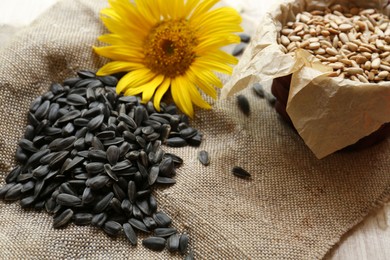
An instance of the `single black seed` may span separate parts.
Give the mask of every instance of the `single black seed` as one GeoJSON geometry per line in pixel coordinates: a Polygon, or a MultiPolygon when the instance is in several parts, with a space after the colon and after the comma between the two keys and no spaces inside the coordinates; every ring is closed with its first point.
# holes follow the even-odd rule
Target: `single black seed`
{"type": "Polygon", "coordinates": [[[95,73],[92,72],[87,70],[79,70],[81,71],[77,71],[77,73],[79,77],[84,79],[87,78],[94,78],[96,77],[95,73]]]}
{"type": "Polygon", "coordinates": [[[236,97],[237,103],[237,104],[242,113],[244,113],[244,115],[249,116],[250,114],[250,107],[248,99],[243,95],[239,95],[236,97]]]}
{"type": "Polygon", "coordinates": [[[34,153],[38,151],[38,148],[35,147],[33,143],[33,142],[29,141],[31,140],[25,139],[21,139],[19,142],[19,146],[25,150],[30,151],[28,152],[32,152],[34,153]]]}
{"type": "Polygon", "coordinates": [[[104,187],[109,181],[110,180],[108,176],[99,175],[88,179],[85,184],[93,190],[98,190],[104,187]]]}
{"type": "Polygon", "coordinates": [[[174,147],[183,147],[187,145],[187,144],[186,140],[180,137],[171,137],[173,138],[169,138],[166,140],[166,144],[169,146],[174,147]]]}
{"type": "Polygon", "coordinates": [[[115,138],[115,131],[103,131],[101,132],[96,134],[96,137],[103,141],[104,140],[110,140],[114,138],[115,138]]]}
{"type": "Polygon", "coordinates": [[[90,187],[86,187],[83,192],[82,197],[82,203],[85,205],[90,203],[95,200],[93,199],[95,198],[90,187]]]}
{"type": "Polygon", "coordinates": [[[234,48],[232,52],[232,55],[235,56],[241,55],[244,51],[247,45],[247,44],[243,42],[238,44],[237,44],[234,48]]]}
{"type": "Polygon", "coordinates": [[[16,181],[17,178],[21,172],[21,166],[16,166],[16,167],[12,169],[10,173],[7,175],[6,180],[5,178],[6,183],[10,183],[16,181]]]}
{"type": "Polygon", "coordinates": [[[91,131],[93,131],[99,128],[102,124],[104,119],[104,115],[99,115],[90,120],[88,124],[87,123],[87,128],[91,131]]]}
{"type": "Polygon", "coordinates": [[[265,91],[263,86],[261,85],[263,84],[258,83],[254,83],[252,87],[252,88],[256,95],[260,97],[260,98],[264,98],[265,96],[265,91]]]}
{"type": "Polygon", "coordinates": [[[115,221],[107,221],[104,225],[103,229],[108,235],[113,236],[117,236],[122,229],[122,225],[119,223],[115,221]]]}
{"type": "Polygon", "coordinates": [[[118,181],[118,177],[117,176],[111,169],[111,168],[110,164],[105,164],[104,167],[105,173],[112,179],[117,182],[118,181]]]}
{"type": "Polygon", "coordinates": [[[106,85],[111,86],[116,86],[116,85],[118,81],[118,79],[116,77],[112,76],[105,76],[103,77],[98,77],[99,80],[106,85]]]}
{"type": "Polygon", "coordinates": [[[146,227],[150,230],[152,230],[156,228],[157,227],[157,223],[155,221],[152,217],[147,216],[143,218],[143,221],[146,227]]]}
{"type": "Polygon", "coordinates": [[[81,112],[78,110],[75,110],[71,111],[67,113],[60,117],[57,121],[58,124],[65,123],[73,120],[77,118],[81,115],[81,112]]]}
{"type": "Polygon", "coordinates": [[[232,170],[232,173],[236,176],[242,178],[250,178],[251,176],[251,174],[242,168],[238,166],[234,166],[232,170]]]}
{"type": "Polygon", "coordinates": [[[40,96],[38,97],[31,102],[30,107],[30,111],[34,113],[38,108],[41,105],[42,101],[42,97],[40,96]]]}
{"type": "Polygon", "coordinates": [[[108,162],[112,165],[115,165],[118,161],[120,155],[120,151],[118,147],[114,145],[112,145],[108,147],[106,151],[107,157],[108,162]]]}
{"type": "Polygon", "coordinates": [[[93,217],[93,215],[89,213],[77,213],[73,215],[73,220],[76,225],[88,225],[90,224],[93,217]]]}
{"type": "Polygon", "coordinates": [[[180,235],[178,234],[174,234],[170,236],[169,237],[167,240],[167,246],[168,250],[172,252],[174,251],[178,251],[179,249],[179,243],[180,235]]]}
{"type": "Polygon", "coordinates": [[[123,199],[122,204],[121,202],[121,207],[124,212],[129,215],[131,215],[133,210],[132,209],[133,206],[132,206],[131,202],[127,199],[123,199]]]}
{"type": "Polygon", "coordinates": [[[134,218],[141,220],[144,218],[144,215],[140,209],[136,204],[133,204],[132,211],[132,215],[133,213],[134,218]]]}
{"type": "Polygon", "coordinates": [[[66,209],[59,215],[53,219],[53,226],[54,228],[58,228],[64,226],[69,223],[72,218],[73,214],[73,211],[70,209],[66,209]]]}
{"type": "Polygon", "coordinates": [[[160,237],[168,237],[178,232],[177,231],[176,229],[171,227],[166,227],[168,228],[156,228],[154,231],[155,236],[160,237]]]}
{"type": "Polygon", "coordinates": [[[80,198],[76,196],[64,193],[62,193],[58,195],[56,199],[57,204],[64,206],[72,207],[76,207],[81,205],[81,201],[82,202],[80,198]]]}
{"type": "Polygon", "coordinates": [[[153,214],[152,213],[149,206],[148,200],[144,199],[142,200],[136,200],[136,204],[137,206],[141,211],[143,213],[148,216],[149,215],[153,214]]]}
{"type": "Polygon", "coordinates": [[[198,154],[198,158],[201,163],[206,166],[209,165],[210,161],[208,152],[204,150],[200,151],[198,154]]]}
{"type": "Polygon", "coordinates": [[[21,190],[22,193],[28,192],[33,190],[35,186],[35,181],[31,180],[32,181],[29,181],[23,184],[23,186],[21,190]]]}
{"type": "Polygon", "coordinates": [[[249,43],[249,42],[251,38],[251,36],[247,34],[243,33],[239,34],[239,35],[241,42],[249,43]]]}
{"type": "Polygon", "coordinates": [[[87,100],[83,97],[81,95],[75,94],[71,94],[67,96],[67,102],[69,105],[78,106],[86,105],[87,104],[87,100]]]}
{"type": "Polygon", "coordinates": [[[177,183],[176,182],[176,180],[168,177],[157,177],[156,181],[155,182],[155,183],[160,184],[166,184],[168,185],[177,183]]]}
{"type": "Polygon", "coordinates": [[[9,201],[13,201],[17,200],[21,198],[22,194],[21,189],[22,191],[23,185],[21,183],[17,183],[9,188],[5,194],[4,199],[4,200],[9,201]]]}
{"type": "Polygon", "coordinates": [[[91,223],[93,226],[102,227],[105,222],[106,222],[107,218],[107,213],[103,212],[98,214],[95,214],[93,217],[91,221],[91,223]]]}
{"type": "Polygon", "coordinates": [[[95,205],[93,209],[93,212],[97,213],[101,213],[102,212],[106,209],[114,195],[112,192],[110,192],[98,202],[95,205]]]}
{"type": "Polygon", "coordinates": [[[124,223],[123,225],[123,229],[126,236],[132,245],[135,246],[137,245],[137,237],[135,232],[131,225],[128,223],[124,223]]]}
{"type": "Polygon", "coordinates": [[[182,138],[187,139],[194,137],[198,132],[197,130],[191,127],[187,127],[187,128],[180,130],[180,135],[182,138]]]}
{"type": "Polygon", "coordinates": [[[160,237],[149,237],[145,239],[144,238],[142,242],[143,246],[144,246],[152,250],[158,251],[162,251],[165,247],[166,241],[164,238],[160,237]]]}
{"type": "Polygon", "coordinates": [[[159,227],[168,227],[172,222],[171,218],[165,213],[161,211],[154,214],[153,217],[159,227]]]}
{"type": "Polygon", "coordinates": [[[28,140],[32,141],[35,136],[35,130],[34,126],[30,125],[27,125],[25,129],[24,138],[28,140]]]}
{"type": "Polygon", "coordinates": [[[183,254],[187,251],[188,243],[189,239],[188,234],[184,233],[180,236],[179,243],[179,251],[183,254]]]}

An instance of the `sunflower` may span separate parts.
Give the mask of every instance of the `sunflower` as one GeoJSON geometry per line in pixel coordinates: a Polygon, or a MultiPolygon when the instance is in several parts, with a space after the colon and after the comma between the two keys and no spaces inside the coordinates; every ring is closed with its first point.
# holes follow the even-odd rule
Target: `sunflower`
{"type": "Polygon", "coordinates": [[[98,39],[110,46],[94,47],[95,53],[112,60],[101,68],[96,74],[101,76],[123,72],[128,72],[119,80],[116,90],[118,94],[135,95],[142,93],[142,104],[152,99],[156,110],[160,111],[160,102],[165,93],[170,89],[173,100],[181,111],[193,118],[194,113],[193,104],[202,108],[208,109],[212,108],[202,97],[200,91],[213,98],[217,99],[217,92],[215,88],[222,88],[222,82],[213,72],[232,74],[232,65],[237,63],[237,59],[221,50],[223,46],[240,42],[239,36],[233,33],[241,31],[241,17],[233,8],[227,7],[211,8],[220,0],[136,0],[132,2],[128,0],[108,0],[111,7],[101,10],[101,18],[104,24],[111,33],[102,35],[98,39]]]}

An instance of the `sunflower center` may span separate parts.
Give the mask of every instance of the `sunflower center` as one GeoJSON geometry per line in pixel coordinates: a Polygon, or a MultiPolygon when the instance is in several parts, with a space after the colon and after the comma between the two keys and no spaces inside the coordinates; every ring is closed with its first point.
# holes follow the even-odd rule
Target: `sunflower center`
{"type": "Polygon", "coordinates": [[[195,53],[193,50],[197,43],[197,39],[195,36],[194,32],[190,27],[187,21],[183,20],[171,20],[167,21],[163,21],[155,26],[145,40],[144,50],[145,58],[145,65],[155,73],[162,74],[172,78],[183,74],[189,68],[195,57],[195,53]]]}

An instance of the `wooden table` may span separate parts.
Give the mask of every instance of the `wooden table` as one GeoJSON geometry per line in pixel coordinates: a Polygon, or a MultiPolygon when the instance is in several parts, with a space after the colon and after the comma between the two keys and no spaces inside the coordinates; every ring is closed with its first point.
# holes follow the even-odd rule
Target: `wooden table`
{"type": "MultiPolygon", "coordinates": [[[[324,259],[332,260],[351,259],[357,260],[362,259],[390,259],[390,202],[388,202],[378,212],[374,212],[370,215],[361,223],[344,235],[339,244],[334,247],[324,259]]],[[[33,20],[59,0],[0,0],[0,47],[6,44],[12,37],[12,35],[25,26],[29,25],[33,20]]],[[[225,3],[241,11],[244,21],[243,25],[247,33],[254,33],[255,28],[254,24],[257,24],[265,10],[264,6],[269,6],[269,0],[224,0],[225,3]]]]}

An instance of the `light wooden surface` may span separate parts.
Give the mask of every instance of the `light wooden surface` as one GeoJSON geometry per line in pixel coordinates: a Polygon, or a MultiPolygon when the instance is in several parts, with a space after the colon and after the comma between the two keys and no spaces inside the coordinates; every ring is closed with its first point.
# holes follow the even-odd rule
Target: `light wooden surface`
{"type": "MultiPolygon", "coordinates": [[[[374,212],[361,223],[345,234],[339,243],[328,254],[324,259],[331,260],[340,260],[349,259],[357,260],[372,259],[377,260],[386,259],[390,259],[390,202],[384,205],[380,210],[374,212]]],[[[6,44],[12,37],[12,35],[23,27],[28,25],[38,16],[58,0],[0,0],[0,47],[6,44]]],[[[261,16],[270,2],[269,0],[223,0],[229,5],[241,11],[244,21],[244,25],[246,33],[253,33],[261,16]]]]}

